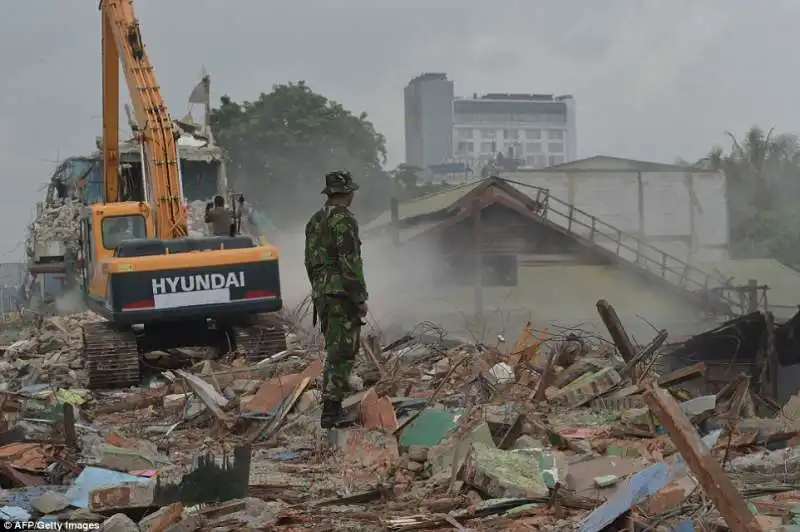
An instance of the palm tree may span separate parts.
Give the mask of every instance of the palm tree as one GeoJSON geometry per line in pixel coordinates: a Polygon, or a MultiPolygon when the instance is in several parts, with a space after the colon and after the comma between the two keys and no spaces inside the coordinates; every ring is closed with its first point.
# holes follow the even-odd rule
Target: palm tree
{"type": "Polygon", "coordinates": [[[699,160],[696,165],[705,168],[724,172],[727,184],[732,242],[746,238],[753,228],[758,217],[786,200],[788,189],[800,186],[800,147],[796,136],[788,134],[775,135],[772,129],[766,132],[757,125],[748,130],[740,141],[730,132],[724,132],[731,140],[730,152],[726,153],[722,147],[716,145],[706,157],[699,160]]]}

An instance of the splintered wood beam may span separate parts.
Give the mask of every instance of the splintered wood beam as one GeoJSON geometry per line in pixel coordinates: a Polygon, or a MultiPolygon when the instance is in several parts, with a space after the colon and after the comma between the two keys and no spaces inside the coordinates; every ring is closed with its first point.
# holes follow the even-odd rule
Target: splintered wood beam
{"type": "Polygon", "coordinates": [[[666,390],[649,385],[645,385],[644,401],[666,429],[672,441],[705,492],[712,500],[729,527],[734,532],[764,532],[762,528],[748,508],[746,502],[698,434],[687,417],[673,398],[666,390]]]}
{"type": "MultiPolygon", "coordinates": [[[[614,343],[623,359],[626,363],[630,363],[636,359],[637,351],[620,320],[613,306],[607,300],[598,300],[596,304],[596,308],[614,343]]],[[[631,375],[635,383],[638,379],[638,372],[636,368],[632,368],[631,375]]]]}

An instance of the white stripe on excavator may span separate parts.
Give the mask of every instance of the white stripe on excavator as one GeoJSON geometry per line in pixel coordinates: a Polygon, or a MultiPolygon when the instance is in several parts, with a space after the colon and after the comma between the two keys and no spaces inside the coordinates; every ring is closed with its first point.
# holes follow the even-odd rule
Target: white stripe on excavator
{"type": "Polygon", "coordinates": [[[208,304],[227,303],[231,301],[229,288],[218,289],[162,294],[154,295],[155,309],[175,308],[208,304]]]}

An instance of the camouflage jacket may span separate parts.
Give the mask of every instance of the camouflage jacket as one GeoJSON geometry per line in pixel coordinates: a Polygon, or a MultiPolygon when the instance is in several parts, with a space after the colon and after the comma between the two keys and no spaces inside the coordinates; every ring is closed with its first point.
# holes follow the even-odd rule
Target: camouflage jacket
{"type": "Polygon", "coordinates": [[[312,296],[316,299],[324,295],[346,296],[354,302],[359,304],[369,299],[364,277],[358,223],[350,210],[346,207],[327,204],[310,218],[305,230],[305,266],[312,289],[312,296]]]}

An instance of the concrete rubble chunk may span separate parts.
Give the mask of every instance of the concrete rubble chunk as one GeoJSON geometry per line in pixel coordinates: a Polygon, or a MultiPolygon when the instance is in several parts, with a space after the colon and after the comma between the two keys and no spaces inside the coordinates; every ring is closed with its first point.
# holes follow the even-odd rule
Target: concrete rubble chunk
{"type": "Polygon", "coordinates": [[[427,462],[429,452],[428,448],[420,446],[410,446],[407,450],[407,454],[410,460],[417,461],[415,462],[423,463],[427,462]]]}
{"type": "Polygon", "coordinates": [[[148,515],[141,520],[138,525],[141,532],[163,532],[171,525],[178,522],[182,519],[184,507],[182,503],[177,502],[159,509],[153,513],[148,515]]]}
{"type": "Polygon", "coordinates": [[[122,513],[118,513],[113,515],[101,524],[99,530],[102,532],[139,532],[139,528],[137,524],[126,515],[122,513]]]}
{"type": "Polygon", "coordinates": [[[462,436],[454,436],[429,449],[427,458],[429,466],[433,474],[444,472],[451,472],[454,465],[457,469],[461,467],[466,459],[474,443],[480,443],[486,446],[494,448],[495,446],[490,429],[486,423],[481,423],[462,436]]]}
{"type": "Polygon", "coordinates": [[[69,503],[63,493],[60,493],[52,491],[47,491],[31,503],[34,509],[45,515],[61,511],[69,506],[69,503]]]}
{"type": "Polygon", "coordinates": [[[478,442],[473,444],[470,454],[464,466],[464,479],[466,483],[494,497],[503,498],[507,497],[532,498],[548,495],[547,481],[543,478],[543,474],[557,471],[556,476],[565,475],[565,463],[561,458],[548,463],[546,454],[538,451],[503,451],[478,442]],[[561,467],[556,466],[556,462],[560,462],[561,467]]]}
{"type": "Polygon", "coordinates": [[[94,512],[105,513],[112,511],[140,508],[146,508],[152,506],[154,499],[156,482],[148,482],[146,483],[132,483],[100,488],[91,491],[89,495],[89,509],[94,512]]]}
{"type": "Polygon", "coordinates": [[[726,469],[731,472],[740,473],[757,473],[769,475],[778,474],[788,474],[795,473],[800,471],[800,447],[790,447],[771,451],[761,451],[746,455],[737,457],[730,460],[726,469]]]}
{"type": "Polygon", "coordinates": [[[187,516],[181,520],[171,525],[164,530],[164,532],[193,532],[201,529],[202,521],[196,516],[187,516]]]}
{"type": "MultiPolygon", "coordinates": [[[[9,485],[2,512],[17,517],[39,516],[102,523],[105,530],[161,532],[249,529],[276,530],[289,526],[363,530],[367,515],[375,529],[432,529],[444,525],[443,516],[454,518],[466,529],[483,528],[561,530],[599,531],[625,514],[640,528],[675,530],[687,516],[676,515],[660,523],[654,518],[684,508],[710,529],[717,512],[694,512],[697,459],[690,475],[669,426],[648,419],[646,398],[653,383],[681,402],[678,409],[706,441],[713,458],[727,457],[722,478],[742,492],[757,484],[770,493],[747,501],[760,522],[780,514],[784,528],[800,524],[800,494],[773,492],[772,483],[788,487],[800,470],[800,433],[790,425],[800,402],[796,396],[775,419],[755,418],[754,408],[742,408],[733,437],[727,438],[731,402],[745,393],[720,394],[714,381],[706,382],[705,362],[672,368],[649,356],[646,345],[637,345],[614,324],[621,347],[588,333],[564,343],[564,333],[536,323],[518,342],[476,338],[365,326],[363,350],[352,366],[354,388],[342,403],[351,426],[329,430],[320,428],[325,347],[302,308],[253,319],[271,333],[286,331],[288,349],[271,356],[248,352],[245,344],[209,348],[197,347],[144,354],[147,370],[141,385],[121,390],[86,390],[81,325],[100,319],[91,313],[36,315],[6,342],[0,361],[1,472],[9,485]],[[75,444],[63,442],[67,418],[74,420],[75,444]],[[568,343],[577,348],[564,357],[552,355],[568,343]],[[136,526],[123,513],[142,521],[136,526]],[[253,444],[242,452],[242,441],[253,444]]],[[[750,401],[760,410],[778,410],[752,376],[750,401]]],[[[202,201],[189,224],[200,234],[205,232],[202,201]]],[[[678,441],[692,432],[683,424],[678,441]]],[[[373,312],[381,313],[377,290],[373,312]]]]}
{"type": "Polygon", "coordinates": [[[620,376],[612,367],[607,367],[595,373],[591,373],[585,374],[578,378],[567,386],[556,392],[550,398],[550,400],[561,404],[570,405],[576,405],[612,388],[622,380],[620,376]]]}
{"type": "Polygon", "coordinates": [[[395,463],[400,456],[396,438],[391,433],[387,433],[381,430],[368,430],[363,428],[353,429],[334,429],[329,432],[329,441],[348,458],[356,461],[366,468],[379,467],[389,467],[395,463]]]}

